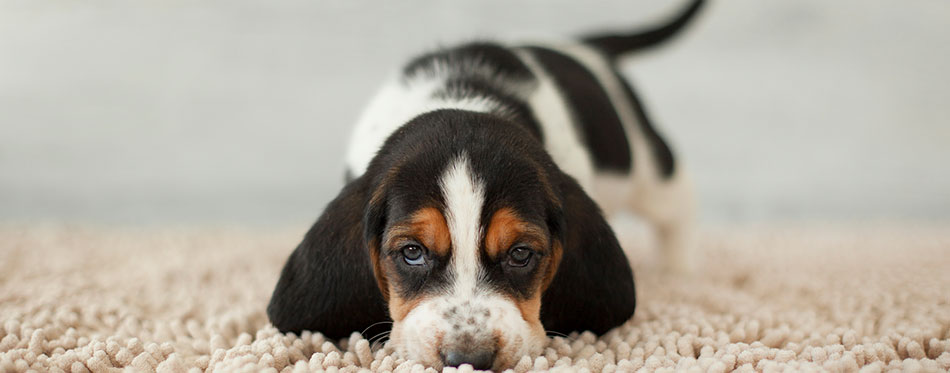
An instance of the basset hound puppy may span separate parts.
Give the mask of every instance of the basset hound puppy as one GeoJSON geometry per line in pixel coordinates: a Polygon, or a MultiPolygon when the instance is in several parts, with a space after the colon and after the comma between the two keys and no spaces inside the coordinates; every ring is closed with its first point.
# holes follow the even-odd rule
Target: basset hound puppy
{"type": "Polygon", "coordinates": [[[633,272],[601,209],[630,208],[654,223],[669,266],[679,270],[685,263],[692,206],[689,185],[683,169],[651,123],[637,96],[615,67],[619,56],[653,46],[675,35],[697,12],[703,1],[694,1],[671,22],[644,32],[590,37],[571,44],[513,46],[479,41],[415,57],[374,98],[358,122],[346,158],[347,184],[328,206],[287,260],[267,310],[270,320],[281,332],[315,331],[332,338],[342,338],[382,323],[391,330],[388,345],[401,356],[437,368],[470,364],[477,369],[506,369],[525,356],[537,356],[546,345],[548,332],[591,331],[600,335],[632,318],[636,303],[633,272]]]}

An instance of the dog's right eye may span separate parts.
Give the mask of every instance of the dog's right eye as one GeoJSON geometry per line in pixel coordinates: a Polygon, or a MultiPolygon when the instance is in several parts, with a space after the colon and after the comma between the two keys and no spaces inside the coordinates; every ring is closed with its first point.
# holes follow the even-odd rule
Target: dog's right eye
{"type": "Polygon", "coordinates": [[[519,246],[514,248],[509,252],[508,265],[512,267],[526,267],[530,262],[534,253],[528,248],[519,246]]]}
{"type": "Polygon", "coordinates": [[[425,264],[424,249],[418,245],[411,244],[403,247],[401,251],[403,256],[406,263],[410,265],[416,266],[425,264]]]}

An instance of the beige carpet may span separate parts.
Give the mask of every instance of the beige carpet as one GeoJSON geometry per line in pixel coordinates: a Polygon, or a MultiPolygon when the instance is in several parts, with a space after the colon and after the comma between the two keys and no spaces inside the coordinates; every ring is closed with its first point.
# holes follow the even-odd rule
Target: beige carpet
{"type": "MultiPolygon", "coordinates": [[[[622,234],[622,241],[634,250],[639,303],[635,318],[599,339],[587,334],[553,339],[543,356],[523,359],[513,370],[622,371],[648,370],[738,371],[945,371],[950,369],[950,225],[880,224],[834,228],[817,226],[792,228],[738,227],[703,232],[698,273],[688,278],[667,276],[654,269],[655,257],[646,238],[637,232],[622,234]]],[[[359,371],[424,371],[423,367],[389,356],[387,350],[358,336],[335,345],[318,334],[283,336],[267,323],[264,309],[281,265],[306,227],[267,232],[237,229],[191,230],[125,230],[70,227],[7,226],[0,229],[0,371],[111,371],[120,368],[135,371],[359,371]]]]}

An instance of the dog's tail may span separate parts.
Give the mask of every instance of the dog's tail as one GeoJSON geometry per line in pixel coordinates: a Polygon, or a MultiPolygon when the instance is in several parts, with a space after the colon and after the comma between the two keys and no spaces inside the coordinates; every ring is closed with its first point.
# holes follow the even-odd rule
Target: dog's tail
{"type": "Polygon", "coordinates": [[[614,59],[628,53],[656,46],[668,40],[678,34],[694,17],[703,5],[704,0],[694,0],[673,19],[659,26],[624,34],[595,35],[583,38],[584,42],[600,50],[607,55],[609,59],[614,59]]]}

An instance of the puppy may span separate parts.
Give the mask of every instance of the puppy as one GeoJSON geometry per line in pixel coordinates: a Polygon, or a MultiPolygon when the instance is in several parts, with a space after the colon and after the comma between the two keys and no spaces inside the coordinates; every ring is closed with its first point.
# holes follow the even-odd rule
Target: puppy
{"type": "Polygon", "coordinates": [[[682,167],[674,162],[672,152],[653,127],[636,96],[614,67],[621,55],[654,46],[676,34],[697,12],[703,1],[695,1],[667,25],[637,34],[596,36],[568,45],[507,46],[493,43],[471,43],[420,56],[412,61],[373,99],[356,126],[346,159],[348,184],[328,206],[287,261],[267,310],[271,322],[282,332],[318,331],[331,338],[341,338],[383,322],[392,321],[389,346],[403,357],[437,368],[470,364],[477,369],[506,369],[525,356],[537,356],[547,343],[546,331],[565,333],[589,330],[600,335],[632,318],[635,307],[635,287],[630,265],[600,209],[630,208],[655,223],[668,265],[677,270],[684,262],[691,211],[691,197],[682,167]]]}

